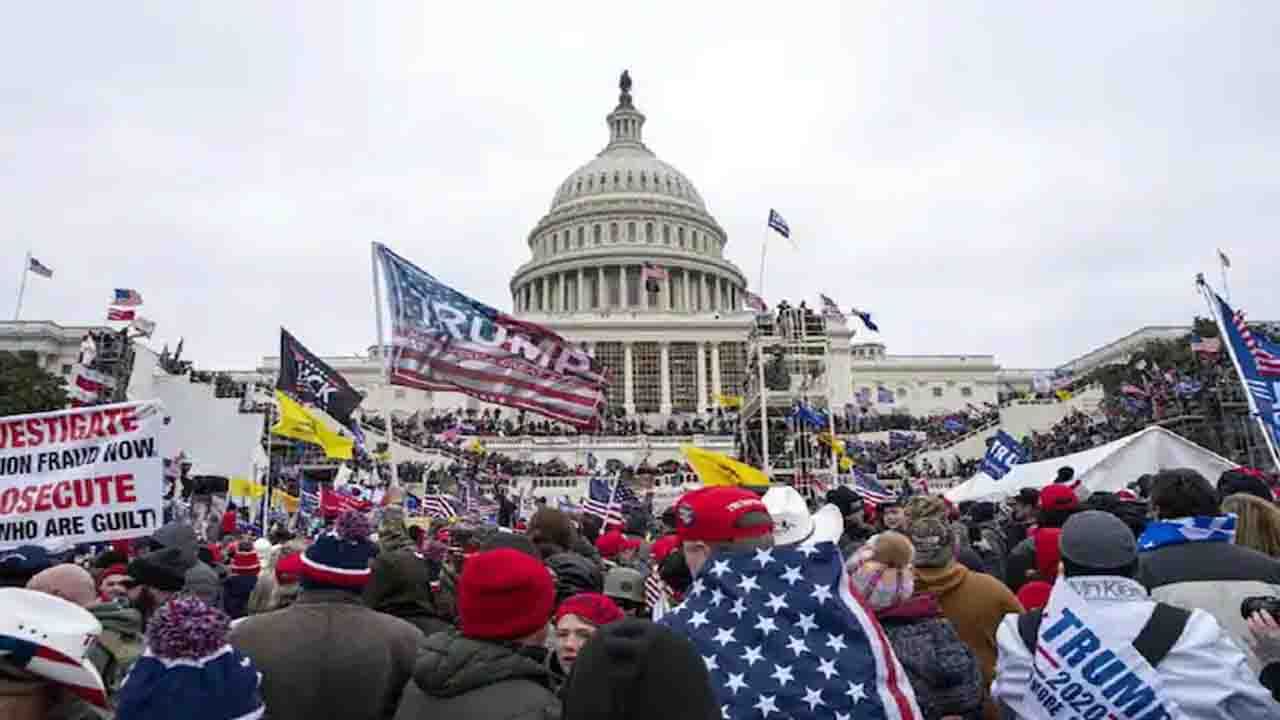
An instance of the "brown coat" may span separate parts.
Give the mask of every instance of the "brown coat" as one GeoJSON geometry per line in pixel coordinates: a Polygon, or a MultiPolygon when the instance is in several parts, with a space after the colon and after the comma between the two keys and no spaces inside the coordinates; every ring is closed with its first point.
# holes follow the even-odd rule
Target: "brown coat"
{"type": "Polygon", "coordinates": [[[403,689],[411,677],[422,632],[406,621],[363,607],[358,595],[338,590],[303,590],[295,604],[278,611],[247,617],[231,631],[230,645],[251,658],[263,676],[262,689],[267,718],[274,720],[381,720],[393,716],[403,689]]]}
{"type": "Polygon", "coordinates": [[[1021,614],[1024,610],[1014,594],[1003,583],[991,576],[975,572],[953,561],[948,566],[940,568],[916,568],[916,592],[934,594],[944,615],[954,625],[960,638],[975,654],[983,677],[985,701],[983,710],[985,720],[997,720],[999,712],[989,693],[997,658],[996,632],[1002,619],[1009,613],[1021,614]]]}

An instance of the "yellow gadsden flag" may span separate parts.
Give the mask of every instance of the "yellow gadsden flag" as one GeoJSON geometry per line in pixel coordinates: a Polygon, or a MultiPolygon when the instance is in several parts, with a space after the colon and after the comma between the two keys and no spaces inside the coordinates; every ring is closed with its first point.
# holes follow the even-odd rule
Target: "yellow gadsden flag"
{"type": "Polygon", "coordinates": [[[681,446],[681,451],[705,486],[735,486],[766,487],[770,486],[770,480],[763,471],[722,454],[688,445],[681,446]]]}
{"type": "Polygon", "coordinates": [[[721,394],[716,393],[714,398],[719,407],[727,409],[741,409],[744,400],[742,396],[721,394]]]}
{"type": "Polygon", "coordinates": [[[276,396],[280,411],[280,420],[270,429],[274,434],[318,445],[324,449],[327,457],[338,459],[351,459],[354,440],[344,436],[329,427],[324,421],[282,392],[277,389],[276,396]]]}
{"type": "Polygon", "coordinates": [[[259,498],[264,495],[266,489],[264,485],[254,482],[246,477],[231,477],[228,484],[228,495],[241,498],[259,498]]]}

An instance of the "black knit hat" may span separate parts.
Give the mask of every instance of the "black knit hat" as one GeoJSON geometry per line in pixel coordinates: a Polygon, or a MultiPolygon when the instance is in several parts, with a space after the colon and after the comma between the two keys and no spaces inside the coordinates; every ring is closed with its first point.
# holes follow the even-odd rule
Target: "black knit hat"
{"type": "Polygon", "coordinates": [[[600,628],[575,661],[573,672],[565,691],[563,720],[650,720],[655,717],[667,720],[717,720],[722,716],[717,706],[706,665],[689,640],[668,628],[643,619],[627,619],[600,628]]]}
{"type": "Polygon", "coordinates": [[[185,577],[188,567],[184,562],[183,551],[179,548],[173,547],[144,554],[131,561],[128,566],[128,575],[138,584],[152,587],[158,590],[170,592],[177,592],[182,590],[185,584],[185,577]]]}

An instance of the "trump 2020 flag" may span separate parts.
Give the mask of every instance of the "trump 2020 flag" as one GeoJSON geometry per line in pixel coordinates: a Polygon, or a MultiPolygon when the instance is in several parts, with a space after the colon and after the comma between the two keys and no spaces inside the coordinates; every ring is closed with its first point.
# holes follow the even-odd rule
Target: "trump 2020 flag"
{"type": "Polygon", "coordinates": [[[582,428],[591,427],[598,421],[608,383],[601,365],[584,351],[545,327],[516,319],[452,289],[377,242],[373,250],[382,267],[391,319],[390,383],[432,391],[458,391],[484,401],[530,411],[582,428]]]}
{"type": "Polygon", "coordinates": [[[1235,361],[1242,382],[1249,392],[1254,411],[1274,443],[1280,443],[1280,346],[1249,327],[1243,311],[1233,309],[1215,292],[1214,297],[1219,313],[1219,327],[1235,361]]]}
{"type": "Polygon", "coordinates": [[[995,436],[981,464],[980,470],[995,480],[1000,480],[1011,470],[1013,465],[1024,462],[1027,458],[1027,450],[1005,431],[999,430],[995,436]]]}
{"type": "Polygon", "coordinates": [[[832,542],[815,545],[771,548],[714,556],[693,581],[685,601],[660,621],[689,637],[706,663],[722,717],[734,720],[801,718],[845,718],[863,720],[916,720],[922,717],[909,681],[875,615],[849,589],[841,555],[832,542]]]}

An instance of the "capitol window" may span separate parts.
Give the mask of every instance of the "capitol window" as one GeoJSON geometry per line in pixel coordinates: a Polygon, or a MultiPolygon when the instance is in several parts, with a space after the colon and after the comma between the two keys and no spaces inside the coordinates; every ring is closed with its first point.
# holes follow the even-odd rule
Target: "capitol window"
{"type": "Polygon", "coordinates": [[[629,222],[627,230],[627,241],[630,243],[635,243],[637,239],[636,236],[636,226],[635,222],[629,222]]]}
{"type": "Polygon", "coordinates": [[[584,237],[584,227],[580,226],[577,229],[577,244],[578,248],[583,248],[585,244],[584,237]]]}
{"type": "Polygon", "coordinates": [[[670,227],[669,225],[663,225],[663,238],[664,244],[669,245],[671,244],[670,227]]]}
{"type": "Polygon", "coordinates": [[[932,393],[934,398],[941,398],[944,392],[942,387],[932,387],[932,393]]]}
{"type": "Polygon", "coordinates": [[[682,249],[686,247],[685,235],[684,228],[680,227],[677,231],[678,245],[682,249]]]}
{"type": "Polygon", "coordinates": [[[897,388],[897,394],[898,398],[903,399],[907,398],[907,390],[904,388],[897,388]]]}
{"type": "Polygon", "coordinates": [[[640,172],[640,183],[642,188],[647,188],[647,177],[645,172],[640,172]]]}
{"type": "Polygon", "coordinates": [[[633,173],[628,170],[626,183],[628,188],[631,188],[633,184],[633,173]]]}
{"type": "Polygon", "coordinates": [[[647,222],[645,228],[646,242],[652,244],[654,241],[654,227],[652,222],[647,222]]]}
{"type": "Polygon", "coordinates": [[[595,245],[600,245],[602,240],[602,230],[600,224],[595,224],[593,227],[593,241],[595,245]]]}
{"type": "Polygon", "coordinates": [[[973,396],[973,388],[965,386],[961,388],[960,392],[961,396],[965,398],[969,398],[973,396]]]}
{"type": "Polygon", "coordinates": [[[587,176],[587,189],[589,192],[593,190],[594,184],[594,176],[587,176]]]}
{"type": "Polygon", "coordinates": [[[610,243],[617,243],[619,239],[619,232],[618,223],[614,222],[610,224],[610,243]]]}

